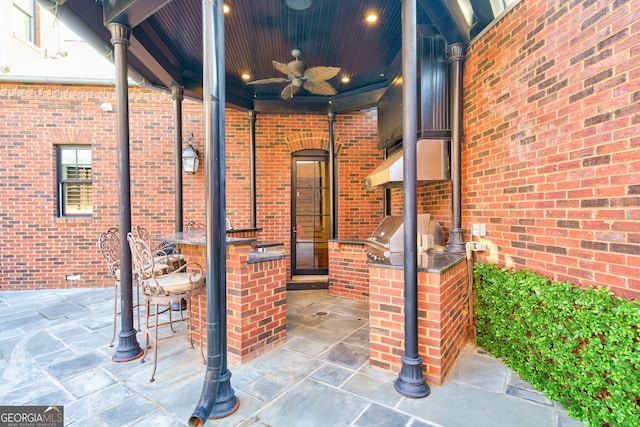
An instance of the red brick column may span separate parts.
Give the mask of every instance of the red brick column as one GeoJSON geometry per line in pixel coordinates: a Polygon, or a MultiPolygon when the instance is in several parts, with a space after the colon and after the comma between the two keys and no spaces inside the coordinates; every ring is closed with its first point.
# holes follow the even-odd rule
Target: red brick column
{"type": "Polygon", "coordinates": [[[248,263],[251,248],[247,245],[232,245],[227,248],[227,318],[228,360],[243,364],[284,343],[286,339],[286,258],[262,262],[248,263]]]}
{"type": "Polygon", "coordinates": [[[331,241],[329,244],[329,295],[361,300],[368,300],[369,296],[369,272],[367,264],[367,260],[366,251],[363,243],[349,242],[341,242],[331,241]]]}
{"type": "MultiPolygon", "coordinates": [[[[463,303],[468,289],[466,261],[463,259],[448,270],[441,274],[418,271],[418,338],[419,352],[424,364],[423,369],[428,382],[437,385],[442,384],[462,348],[468,340],[469,324],[469,314],[463,303]]],[[[391,268],[369,265],[370,297],[370,361],[372,365],[388,370],[399,372],[401,367],[401,357],[404,353],[404,271],[400,268],[391,268]]]]}
{"type": "MultiPolygon", "coordinates": [[[[284,343],[286,339],[286,258],[260,262],[250,263],[251,243],[227,245],[226,267],[227,271],[227,348],[229,361],[242,364],[284,343]]],[[[197,345],[201,340],[206,347],[206,331],[202,329],[197,316],[202,311],[203,326],[206,319],[206,294],[192,298],[192,336],[197,345]]],[[[205,269],[205,246],[179,244],[180,250],[187,260],[200,263],[205,269]]]]}

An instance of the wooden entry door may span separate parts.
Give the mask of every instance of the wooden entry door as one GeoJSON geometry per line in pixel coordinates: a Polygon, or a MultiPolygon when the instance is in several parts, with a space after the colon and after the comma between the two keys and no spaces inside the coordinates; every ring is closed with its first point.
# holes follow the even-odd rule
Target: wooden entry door
{"type": "Polygon", "coordinates": [[[321,150],[308,150],[292,157],[292,234],[292,275],[328,275],[328,243],[330,235],[330,190],[328,154],[321,150]]]}

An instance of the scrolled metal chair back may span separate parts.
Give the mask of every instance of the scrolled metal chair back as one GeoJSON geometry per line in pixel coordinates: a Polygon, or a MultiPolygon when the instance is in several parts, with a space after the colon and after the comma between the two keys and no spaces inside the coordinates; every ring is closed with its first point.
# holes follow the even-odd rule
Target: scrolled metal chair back
{"type": "Polygon", "coordinates": [[[127,237],[132,255],[132,262],[134,270],[140,280],[145,280],[152,277],[154,273],[154,258],[153,253],[145,241],[136,237],[130,232],[127,237]]]}
{"type": "Polygon", "coordinates": [[[189,221],[184,225],[183,230],[183,231],[188,232],[205,231],[206,228],[204,224],[194,221],[189,221]]]}
{"type": "Polygon", "coordinates": [[[115,279],[118,279],[118,277],[120,266],[120,240],[118,228],[112,227],[101,233],[100,233],[98,241],[100,251],[104,257],[107,264],[109,275],[115,279]]]}
{"type": "Polygon", "coordinates": [[[149,248],[154,252],[156,256],[164,256],[173,254],[175,251],[175,247],[173,244],[166,242],[160,242],[157,244],[153,244],[151,234],[145,227],[139,225],[135,225],[132,230],[132,234],[138,238],[146,242],[149,248]]]}

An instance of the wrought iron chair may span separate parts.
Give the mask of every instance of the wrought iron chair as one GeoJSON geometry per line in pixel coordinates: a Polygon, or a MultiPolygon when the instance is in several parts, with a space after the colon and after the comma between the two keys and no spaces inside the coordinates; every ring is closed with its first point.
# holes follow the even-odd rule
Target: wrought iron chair
{"type": "MultiPolygon", "coordinates": [[[[104,232],[100,233],[98,241],[99,247],[107,265],[109,275],[114,281],[114,299],[113,322],[113,332],[112,339],[109,345],[112,348],[117,334],[117,317],[121,314],[118,309],[120,282],[120,247],[119,228],[111,227],[104,232]]],[[[136,286],[136,302],[133,307],[137,310],[138,331],[140,329],[140,289],[136,286]]],[[[155,265],[158,268],[166,269],[168,266],[159,264],[155,265]]]]}
{"type": "Polygon", "coordinates": [[[99,248],[106,262],[109,276],[114,280],[114,288],[115,294],[114,299],[113,322],[113,335],[109,346],[112,347],[115,340],[117,329],[118,304],[118,292],[120,284],[120,248],[119,229],[112,227],[101,233],[98,240],[99,248]]]}
{"type": "MultiPolygon", "coordinates": [[[[111,227],[104,232],[100,233],[98,241],[99,247],[107,265],[109,275],[114,281],[114,299],[113,322],[113,332],[112,339],[109,345],[112,348],[117,334],[117,319],[120,314],[118,309],[120,282],[120,244],[119,229],[115,227],[111,227]]],[[[136,302],[133,307],[137,310],[137,329],[140,330],[140,288],[136,285],[136,302]]],[[[166,271],[169,266],[165,263],[159,262],[153,267],[160,271],[166,271]]],[[[133,271],[134,277],[136,272],[133,271]]]]}
{"type": "Polygon", "coordinates": [[[184,263],[184,256],[177,251],[174,244],[166,242],[153,243],[150,232],[143,226],[135,225],[132,230],[132,234],[146,242],[148,246],[152,251],[157,262],[167,263],[172,268],[176,268],[184,263]]]}
{"type": "MultiPolygon", "coordinates": [[[[158,356],[158,327],[166,325],[170,325],[173,332],[175,332],[172,325],[176,322],[186,321],[190,345],[194,348],[192,334],[192,313],[191,298],[202,294],[205,289],[205,277],[201,266],[196,263],[184,263],[175,269],[163,274],[158,272],[154,267],[157,259],[157,253],[151,250],[147,242],[132,232],[127,236],[131,251],[137,279],[144,296],[146,312],[144,325],[145,329],[145,348],[141,362],[145,362],[151,341],[153,341],[154,355],[154,365],[150,381],[154,382],[157,366],[158,356]],[[186,317],[181,309],[179,319],[174,319],[170,307],[181,300],[187,301],[186,317]],[[168,311],[168,320],[161,320],[159,315],[168,311]]],[[[201,309],[198,313],[198,325],[202,328],[202,320],[201,309]]],[[[200,350],[204,364],[205,360],[202,344],[200,340],[200,350]]]]}
{"type": "Polygon", "coordinates": [[[183,231],[186,232],[194,232],[205,231],[206,229],[205,224],[194,221],[188,221],[183,227],[183,231]]]}

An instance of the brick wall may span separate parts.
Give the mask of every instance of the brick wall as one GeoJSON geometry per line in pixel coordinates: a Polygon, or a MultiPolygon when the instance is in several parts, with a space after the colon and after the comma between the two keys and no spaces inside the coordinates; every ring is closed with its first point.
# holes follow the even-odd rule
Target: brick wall
{"type": "MultiPolygon", "coordinates": [[[[0,211],[0,248],[0,290],[65,287],[111,286],[97,245],[97,237],[100,232],[118,223],[116,114],[102,111],[100,105],[104,102],[116,104],[114,87],[0,83],[0,197],[3,207],[0,211]],[[58,218],[56,214],[56,144],[87,143],[92,145],[94,213],[91,218],[58,218]],[[65,281],[65,275],[81,275],[80,281],[65,281]]],[[[174,232],[174,170],[173,101],[170,94],[131,86],[129,90],[132,223],[142,225],[156,235],[174,232]]],[[[285,243],[288,251],[290,244],[290,156],[293,151],[308,148],[328,148],[328,125],[327,116],[258,114],[256,120],[258,196],[258,227],[262,227],[261,240],[285,243]]],[[[376,111],[365,111],[336,116],[335,129],[338,148],[340,236],[365,238],[382,218],[382,204],[378,192],[363,189],[364,176],[378,163],[376,111]]],[[[226,109],[226,201],[227,215],[237,229],[250,226],[249,170],[249,121],[245,112],[226,109]]],[[[205,220],[204,187],[204,115],[201,104],[186,100],[183,104],[183,127],[184,141],[192,132],[201,158],[201,168],[197,174],[183,174],[184,222],[205,220]]]]}
{"type": "MultiPolygon", "coordinates": [[[[291,206],[291,153],[306,149],[329,149],[328,118],[324,115],[256,114],[257,197],[258,227],[263,228],[259,238],[264,241],[284,243],[286,251],[290,254],[291,206]]],[[[378,192],[364,189],[364,179],[379,161],[381,154],[377,149],[377,117],[374,110],[348,114],[336,115],[334,128],[338,175],[338,209],[339,213],[338,234],[339,238],[366,238],[382,218],[383,208],[378,192]]],[[[289,277],[291,272],[290,258],[287,258],[289,277]]]]}
{"type": "MultiPolygon", "coordinates": [[[[2,230],[0,237],[0,290],[84,286],[110,286],[102,256],[98,253],[97,240],[98,233],[117,224],[117,189],[116,114],[102,111],[99,106],[104,102],[115,103],[114,88],[91,86],[73,87],[60,85],[9,84],[3,83],[0,87],[1,106],[0,111],[0,191],[3,207],[0,213],[2,230]],[[95,210],[92,218],[58,218],[56,208],[56,144],[90,143],[93,151],[93,185],[95,210]],[[80,281],[65,281],[65,275],[80,274],[80,281]]],[[[131,103],[131,150],[133,223],[143,225],[154,231],[167,232],[172,231],[171,184],[173,173],[171,156],[172,136],[171,102],[167,95],[138,89],[132,91],[136,101],[131,103]]]]}
{"type": "Polygon", "coordinates": [[[330,267],[329,274],[329,291],[330,295],[339,296],[352,299],[368,300],[369,292],[369,272],[367,264],[366,248],[362,243],[339,242],[329,242],[329,263],[330,267]]]}
{"type": "MultiPolygon", "coordinates": [[[[446,181],[418,185],[416,190],[417,198],[417,214],[427,213],[431,214],[431,220],[437,222],[441,225],[445,238],[445,244],[448,239],[448,235],[451,224],[452,209],[451,204],[452,186],[450,180],[446,181]]],[[[402,215],[403,211],[403,190],[399,188],[392,188],[390,195],[391,214],[396,215],[402,215]]]]}
{"type": "Polygon", "coordinates": [[[640,1],[568,1],[524,0],[468,50],[464,73],[463,213],[464,229],[472,223],[486,223],[490,250],[479,258],[511,267],[533,269],[552,278],[585,286],[607,286],[617,294],[636,299],[640,297],[640,40],[640,1]]]}

